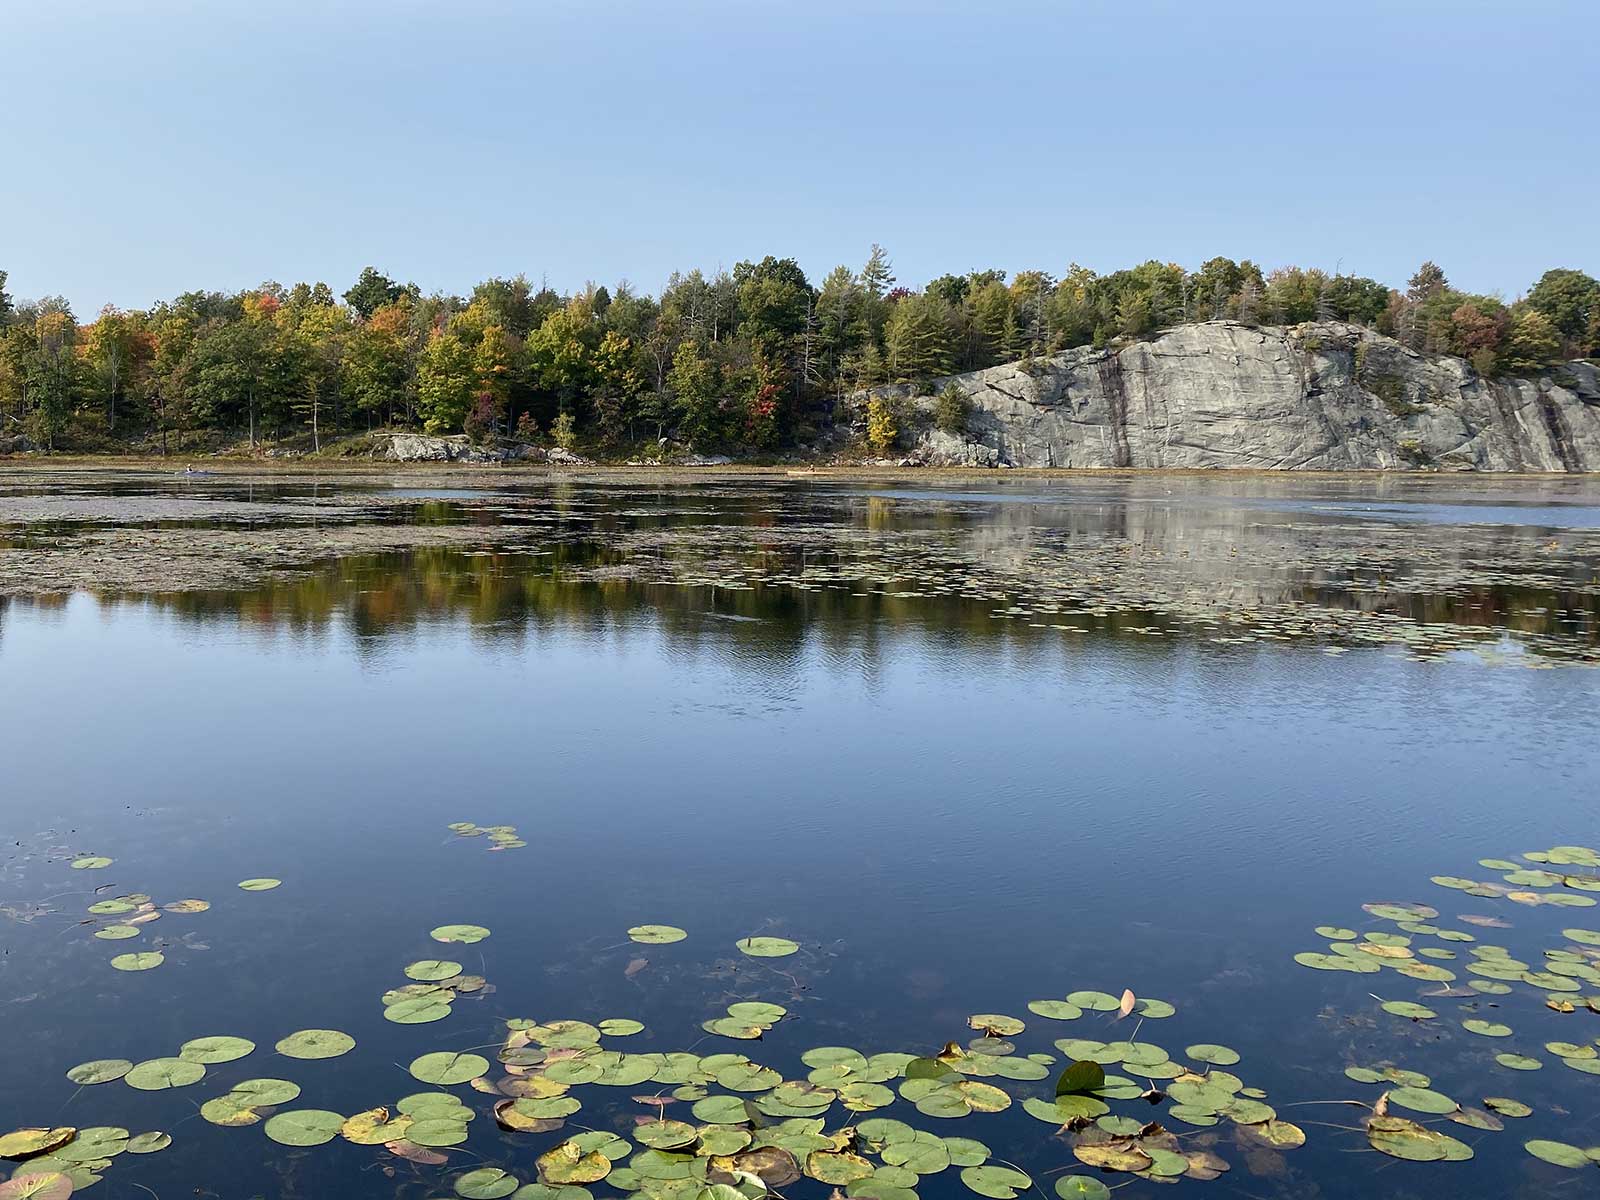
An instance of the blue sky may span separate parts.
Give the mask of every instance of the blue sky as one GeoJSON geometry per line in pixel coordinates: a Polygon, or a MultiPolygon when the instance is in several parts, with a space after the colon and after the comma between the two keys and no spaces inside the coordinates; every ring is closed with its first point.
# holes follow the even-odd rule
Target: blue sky
{"type": "Polygon", "coordinates": [[[979,267],[1110,270],[1154,256],[1193,265],[1214,254],[1342,268],[1400,284],[1422,258],[1437,259],[1457,285],[1515,296],[1551,265],[1600,271],[1600,74],[1592,58],[1600,21],[1596,0],[1381,0],[1329,4],[1051,0],[545,2],[318,0],[31,4],[3,0],[6,183],[0,190],[0,263],[16,296],[64,293],[84,316],[108,301],[136,307],[190,288],[325,279],[341,292],[367,262],[429,290],[463,291],[485,275],[524,272],[563,289],[624,278],[655,292],[670,271],[772,254],[795,256],[815,279],[839,261],[858,267],[874,240],[887,246],[902,283],[979,267]]]}

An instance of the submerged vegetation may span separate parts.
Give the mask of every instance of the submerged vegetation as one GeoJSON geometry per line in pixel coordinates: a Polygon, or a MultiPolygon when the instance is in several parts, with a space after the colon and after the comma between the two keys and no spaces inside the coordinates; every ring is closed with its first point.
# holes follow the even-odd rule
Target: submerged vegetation
{"type": "MultiPolygon", "coordinates": [[[[1270,325],[1332,318],[1374,327],[1416,350],[1468,357],[1481,374],[1539,371],[1564,359],[1600,353],[1600,282],[1577,270],[1550,269],[1516,301],[1456,290],[1436,264],[1424,263],[1402,290],[1362,277],[1215,257],[1194,269],[1155,260],[1104,275],[1074,264],[1063,273],[990,269],[940,276],[918,291],[898,285],[888,255],[875,245],[861,269],[840,265],[815,284],[792,257],[738,262],[731,271],[675,273],[656,298],[623,283],[563,294],[521,276],[483,280],[466,296],[425,293],[368,267],[340,298],[327,283],[265,284],[239,292],[193,291],[138,311],[107,307],[85,323],[60,296],[12,304],[0,271],[0,438],[48,449],[157,451],[292,438],[309,449],[379,426],[536,441],[612,455],[671,436],[698,449],[766,453],[814,439],[846,392],[886,382],[925,382],[947,374],[1149,335],[1167,326],[1223,318],[1270,325]]],[[[869,438],[880,451],[894,440],[894,415],[880,404],[870,418],[869,438]]],[[[940,427],[957,432],[965,419],[961,398],[949,395],[938,409],[940,427]]]]}

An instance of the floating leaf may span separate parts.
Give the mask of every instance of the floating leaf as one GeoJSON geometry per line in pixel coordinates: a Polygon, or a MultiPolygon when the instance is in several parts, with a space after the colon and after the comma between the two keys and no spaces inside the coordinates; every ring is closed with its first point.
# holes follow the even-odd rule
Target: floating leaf
{"type": "Polygon", "coordinates": [[[675,926],[655,924],[646,924],[632,927],[627,931],[629,938],[636,942],[646,944],[669,944],[684,940],[687,936],[686,931],[675,926]]]}
{"type": "Polygon", "coordinates": [[[209,910],[211,905],[208,901],[190,898],[172,902],[163,906],[164,911],[176,914],[192,914],[201,913],[209,910]]]}
{"type": "Polygon", "coordinates": [[[427,1023],[441,1019],[449,1015],[451,1011],[450,1002],[435,995],[402,998],[384,1008],[384,1018],[395,1023],[408,1024],[427,1023]]]}
{"type": "Polygon", "coordinates": [[[1062,1200],[1109,1200],[1111,1189],[1100,1180],[1085,1176],[1065,1176],[1058,1179],[1055,1184],[1055,1191],[1062,1200]]]}
{"type": "Polygon", "coordinates": [[[1226,1046],[1202,1043],[1186,1047],[1185,1055],[1191,1060],[1218,1066],[1227,1066],[1240,1062],[1240,1055],[1234,1050],[1226,1046]]]}
{"type": "Polygon", "coordinates": [[[73,1127],[27,1127],[0,1136],[0,1157],[12,1159],[23,1159],[48,1152],[72,1140],[78,1131],[73,1127]]]}
{"type": "Polygon", "coordinates": [[[971,1190],[992,1200],[1013,1200],[1018,1193],[1032,1186],[1032,1178],[1017,1169],[992,1165],[962,1168],[961,1180],[971,1190]]]}
{"type": "Polygon", "coordinates": [[[839,1187],[846,1186],[858,1179],[862,1179],[872,1175],[875,1170],[871,1162],[853,1153],[828,1151],[812,1151],[805,1160],[805,1173],[820,1182],[839,1187]]]}
{"type": "Polygon", "coordinates": [[[1424,1088],[1408,1087],[1395,1088],[1387,1093],[1389,1102],[1416,1111],[1436,1115],[1442,1115],[1454,1112],[1459,1107],[1456,1101],[1436,1091],[1424,1088]]]}
{"type": "Polygon", "coordinates": [[[1083,1010],[1077,1006],[1065,1000],[1037,1000],[1028,1002],[1027,1009],[1037,1015],[1056,1020],[1071,1020],[1081,1017],[1083,1010]]]}
{"type": "Polygon", "coordinates": [[[583,1184],[597,1182],[605,1178],[611,1169],[611,1160],[597,1151],[585,1152],[571,1140],[560,1144],[538,1157],[537,1163],[540,1176],[545,1182],[557,1184],[583,1184]]]}
{"type": "Polygon", "coordinates": [[[409,979],[425,982],[435,982],[454,978],[462,974],[462,964],[453,961],[432,959],[415,961],[406,967],[404,973],[409,979]]]}
{"type": "Polygon", "coordinates": [[[747,937],[736,942],[737,948],[747,956],[766,958],[786,957],[795,953],[800,949],[798,944],[788,939],[777,937],[764,936],[760,937],[747,937]]]}
{"type": "Polygon", "coordinates": [[[452,1085],[466,1083],[485,1074],[490,1067],[487,1059],[475,1053],[445,1052],[435,1052],[420,1056],[411,1062],[408,1070],[412,1076],[422,1082],[437,1085],[452,1085]]]}
{"type": "Polygon", "coordinates": [[[486,928],[478,925],[464,924],[453,924],[438,927],[430,931],[430,935],[434,940],[444,943],[454,943],[471,944],[479,942],[490,936],[490,931],[486,928]]]}
{"type": "Polygon", "coordinates": [[[148,970],[158,967],[165,961],[163,953],[151,951],[118,955],[110,959],[110,965],[117,970],[128,972],[136,972],[148,970]]]}
{"type": "Polygon", "coordinates": [[[123,940],[140,935],[140,930],[137,926],[125,924],[112,924],[95,931],[94,937],[104,940],[123,940]]]}
{"type": "Polygon", "coordinates": [[[1489,1097],[1484,1100],[1485,1107],[1496,1113],[1513,1118],[1523,1118],[1531,1115],[1533,1110],[1527,1105],[1514,1099],[1502,1097],[1489,1097]]]}
{"type": "Polygon", "coordinates": [[[1385,1001],[1380,1005],[1384,1012],[1414,1020],[1428,1019],[1437,1017],[1437,1012],[1418,1003],[1407,1001],[1385,1001]]]}
{"type": "Polygon", "coordinates": [[[1510,1036],[1512,1029],[1505,1024],[1473,1018],[1462,1021],[1463,1028],[1470,1032],[1489,1037],[1501,1037],[1510,1036]]]}
{"type": "Polygon", "coordinates": [[[187,1086],[197,1082],[205,1076],[206,1068],[202,1064],[175,1057],[168,1057],[149,1060],[137,1064],[125,1075],[124,1082],[138,1090],[155,1091],[187,1086]]]}
{"type": "Polygon", "coordinates": [[[11,1179],[0,1184],[0,1200],[68,1200],[74,1189],[74,1181],[67,1173],[58,1171],[24,1171],[14,1175],[11,1179]]]}
{"type": "Polygon", "coordinates": [[[337,1057],[349,1052],[355,1045],[355,1039],[340,1031],[323,1029],[309,1029],[296,1032],[278,1041],[274,1047],[281,1055],[304,1060],[316,1060],[337,1057]]]}
{"type": "Polygon", "coordinates": [[[1533,1156],[1551,1164],[1571,1169],[1576,1169],[1592,1165],[1592,1161],[1586,1152],[1577,1146],[1553,1140],[1535,1139],[1525,1142],[1525,1149],[1533,1156]]]}
{"type": "Polygon", "coordinates": [[[92,1085],[115,1081],[124,1077],[133,1066],[132,1061],[121,1059],[103,1059],[84,1062],[66,1071],[66,1078],[79,1085],[92,1085]]]}
{"type": "Polygon", "coordinates": [[[268,1119],[264,1127],[266,1135],[274,1141],[287,1146],[308,1147],[324,1144],[339,1135],[346,1118],[339,1114],[325,1110],[306,1109],[279,1113],[268,1119]]]}
{"type": "Polygon", "coordinates": [[[1499,1064],[1510,1069],[1527,1071],[1540,1069],[1543,1065],[1538,1059],[1524,1055],[1512,1053],[1503,1053],[1495,1055],[1495,1061],[1499,1064]]]}
{"type": "Polygon", "coordinates": [[[180,1048],[178,1057],[188,1062],[206,1064],[219,1064],[234,1061],[246,1056],[256,1049],[255,1043],[243,1038],[228,1036],[210,1036],[193,1039],[183,1044],[180,1048]]]}
{"type": "Polygon", "coordinates": [[[1066,1095],[1093,1091],[1104,1086],[1107,1077],[1102,1065],[1090,1060],[1078,1060],[1067,1066],[1057,1078],[1055,1090],[1058,1097],[1066,1095]]]}
{"type": "Polygon", "coordinates": [[[481,1168],[464,1173],[455,1180],[454,1187],[456,1194],[468,1200],[500,1200],[518,1189],[519,1182],[515,1177],[498,1168],[481,1168]]]}
{"type": "Polygon", "coordinates": [[[281,880],[273,878],[260,877],[243,880],[237,886],[243,890],[257,892],[275,889],[281,885],[281,880]]]}
{"type": "Polygon", "coordinates": [[[101,869],[112,864],[114,860],[108,857],[98,856],[85,856],[72,861],[70,865],[72,869],[101,869]]]}
{"type": "Polygon", "coordinates": [[[607,1036],[630,1036],[643,1031],[645,1027],[642,1022],[636,1020],[623,1018],[610,1018],[599,1022],[597,1028],[607,1036]]]}

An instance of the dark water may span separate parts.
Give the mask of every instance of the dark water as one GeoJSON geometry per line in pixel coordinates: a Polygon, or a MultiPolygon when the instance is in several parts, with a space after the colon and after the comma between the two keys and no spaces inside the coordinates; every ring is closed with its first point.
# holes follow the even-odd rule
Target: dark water
{"type": "MultiPolygon", "coordinates": [[[[16,598],[0,609],[0,724],[6,752],[0,868],[0,1130],[51,1123],[170,1131],[170,1150],[115,1159],[96,1196],[446,1196],[461,1170],[496,1164],[531,1182],[536,1155],[581,1128],[626,1130],[654,1085],[574,1088],[585,1106],[560,1133],[503,1133],[488,1115],[490,1096],[450,1087],[480,1115],[447,1166],[417,1166],[342,1139],[301,1151],[198,1118],[195,1107],[248,1077],[290,1078],[304,1089],[294,1105],[351,1114],[426,1089],[404,1070],[422,1052],[497,1045],[508,1018],[638,1018],[646,1032],[605,1044],[626,1051],[734,1051],[802,1079],[801,1052],[821,1044],[928,1054],[971,1037],[969,1013],[1019,1015],[1018,1054],[1055,1053],[1054,1038],[1128,1039],[1139,1018],[1092,1012],[1065,1023],[1032,1015],[1025,1004],[1085,988],[1164,999],[1178,1010],[1137,1030],[1181,1060],[1189,1043],[1222,1042],[1243,1056],[1233,1071],[1306,1132],[1307,1145],[1280,1154],[1239,1139],[1231,1122],[1196,1130],[1136,1101],[1112,1109],[1160,1121],[1232,1164],[1220,1179],[1177,1184],[1216,1197],[1593,1195],[1600,1173],[1547,1166],[1522,1150],[1530,1137],[1600,1146],[1600,1077],[1565,1067],[1543,1042],[1595,1043],[1600,1015],[1550,1011],[1543,990],[1428,1000],[1440,1017],[1418,1024],[1382,1013],[1371,996],[1412,1000],[1436,985],[1397,975],[1307,971],[1291,955],[1329,948],[1314,925],[1392,930],[1360,905],[1398,899],[1437,906],[1437,921],[1534,961],[1600,910],[1525,905],[1436,887],[1430,875],[1499,880],[1476,860],[1600,841],[1595,545],[1600,496],[1590,490],[1411,495],[1249,484],[944,491],[776,483],[720,488],[413,489],[370,510],[361,490],[217,482],[180,489],[210,502],[281,505],[256,521],[292,527],[306,503],[351,502],[350,520],[525,528],[516,539],[355,555],[232,589],[16,598]],[[1536,1110],[1498,1133],[1442,1124],[1476,1151],[1473,1162],[1401,1163],[1368,1150],[1359,1109],[1305,1103],[1379,1096],[1342,1069],[1386,1061],[1421,1072],[1463,1105],[1506,1095],[1536,1110]],[[62,1073],[83,1059],[159,1057],[210,1033],[252,1038],[259,1048],[188,1088],[145,1093],[116,1082],[77,1090],[62,1073]],[[386,1022],[380,998],[413,959],[453,957],[491,983],[431,1025],[386,1022]],[[211,901],[206,914],[166,914],[129,941],[96,940],[84,912],[96,889],[211,901]],[[698,1027],[738,998],[780,1001],[791,1013],[759,1042],[706,1037],[698,1027]],[[358,1041],[346,1057],[306,1063],[274,1054],[273,1042],[298,1028],[338,1028],[358,1041]],[[446,825],[514,823],[527,846],[498,852],[446,825]],[[793,938],[800,954],[764,961],[733,949],[750,933],[793,938]],[[640,947],[623,932],[642,921],[682,925],[687,941],[640,947]],[[478,945],[441,947],[428,930],[458,921],[492,929],[478,945]],[[111,955],[158,947],[167,961],[139,974],[109,969],[111,955]],[[1478,1038],[1459,1024],[1477,1015],[1512,1025],[1510,1038],[1478,1038]],[[1491,1056],[1511,1049],[1545,1061],[1538,1072],[1505,1070],[1491,1056]],[[1049,586],[1021,600],[996,598],[1032,574],[1049,586]],[[1196,616],[1206,603],[1251,616],[1219,624],[1196,616]],[[1463,926],[1460,913],[1502,916],[1512,929],[1463,926]],[[74,854],[113,856],[107,869],[70,870],[74,854]],[[247,894],[236,882],[278,876],[281,889],[247,894]]],[[[1019,1102],[1053,1085],[991,1078],[1019,1101],[1005,1112],[938,1121],[901,1102],[872,1114],[829,1110],[827,1129],[876,1115],[982,1141],[1051,1194],[1056,1173],[1096,1175],[1019,1102]]],[[[0,531],[19,546],[72,543],[75,519],[34,514],[0,531]]],[[[86,498],[172,497],[173,484],[80,486],[86,498]]],[[[969,1196],[955,1168],[920,1180],[921,1197],[969,1196]]],[[[1102,1177],[1136,1197],[1161,1186],[1126,1174],[1102,1177]]],[[[803,1179],[785,1197],[828,1196],[829,1187],[803,1179]]],[[[181,518],[215,529],[227,514],[181,518]]]]}

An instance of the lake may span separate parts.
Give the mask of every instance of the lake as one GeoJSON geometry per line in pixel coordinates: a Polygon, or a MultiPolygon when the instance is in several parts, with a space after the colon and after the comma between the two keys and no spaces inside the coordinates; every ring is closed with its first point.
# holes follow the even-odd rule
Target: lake
{"type": "Polygon", "coordinates": [[[2,1173],[53,1177],[0,1195],[205,1196],[498,1197],[691,1199],[715,1181],[793,1199],[1040,1196],[1148,1195],[1165,1183],[1214,1197],[1577,1195],[1593,1192],[1600,1135],[1600,805],[1600,485],[1592,481],[1169,476],[841,479],[774,476],[181,476],[157,472],[0,473],[0,725],[7,749],[0,833],[0,1131],[43,1127],[2,1173]]]}

